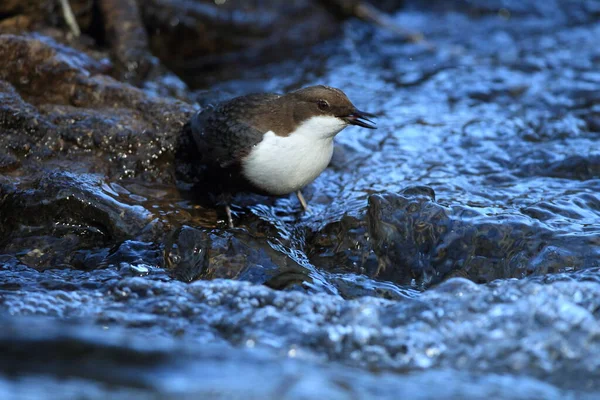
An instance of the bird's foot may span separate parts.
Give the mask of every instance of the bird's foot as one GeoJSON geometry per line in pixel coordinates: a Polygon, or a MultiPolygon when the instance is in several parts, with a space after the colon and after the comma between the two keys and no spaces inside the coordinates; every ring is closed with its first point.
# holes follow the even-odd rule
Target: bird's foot
{"type": "Polygon", "coordinates": [[[231,209],[229,205],[225,205],[225,210],[227,217],[228,227],[230,228],[234,228],[232,214],[231,209]]]}
{"type": "Polygon", "coordinates": [[[306,201],[303,196],[302,192],[299,189],[296,193],[296,195],[301,205],[304,212],[307,212],[309,209],[308,203],[306,201]]]}

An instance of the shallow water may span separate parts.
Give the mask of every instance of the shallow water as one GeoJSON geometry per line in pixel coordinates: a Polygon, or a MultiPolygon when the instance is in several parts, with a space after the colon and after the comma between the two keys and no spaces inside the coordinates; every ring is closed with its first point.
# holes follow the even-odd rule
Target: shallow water
{"type": "MultiPolygon", "coordinates": [[[[139,178],[117,179],[108,175],[87,175],[77,170],[45,178],[8,174],[1,179],[29,193],[16,209],[48,218],[54,229],[31,235],[33,222],[14,217],[16,238],[4,243],[0,277],[0,308],[6,315],[3,323],[0,392],[3,398],[27,398],[59,389],[72,398],[83,392],[90,398],[207,396],[211,398],[347,398],[396,397],[478,399],[596,398],[599,391],[600,322],[600,77],[596,67],[600,61],[600,9],[595,1],[451,2],[433,8],[425,1],[410,1],[393,19],[407,29],[422,32],[430,45],[402,43],[395,35],[353,20],[345,23],[343,36],[315,47],[311,60],[285,62],[243,72],[241,77],[209,87],[224,97],[255,91],[280,91],[320,83],[342,88],[359,108],[378,114],[378,131],[349,128],[338,135],[333,164],[304,192],[312,211],[301,216],[295,197],[262,200],[257,204],[243,197],[238,204],[238,230],[224,231],[216,211],[196,206],[182,185],[148,183],[139,178]],[[373,251],[373,231],[368,228],[369,195],[399,192],[410,186],[427,186],[435,190],[435,204],[452,222],[474,227],[474,239],[500,230],[499,249],[467,257],[476,240],[461,239],[467,251],[438,254],[428,247],[415,256],[435,270],[447,259],[452,272],[419,286],[394,271],[421,242],[408,242],[399,255],[389,255],[388,276],[375,273],[387,250],[373,251]],[[97,203],[99,225],[75,227],[63,222],[63,214],[85,212],[85,201],[97,203]],[[81,208],[64,210],[60,199],[80,198],[81,208]],[[180,280],[202,279],[191,284],[176,280],[163,267],[177,265],[180,280]],[[54,201],[37,201],[53,186],[54,201]],[[517,248],[527,259],[510,259],[517,248]],[[77,233],[57,240],[61,232],[77,233]]],[[[384,215],[387,224],[405,225],[406,213],[384,215]]],[[[199,103],[208,102],[205,91],[197,92],[199,103]]]]}

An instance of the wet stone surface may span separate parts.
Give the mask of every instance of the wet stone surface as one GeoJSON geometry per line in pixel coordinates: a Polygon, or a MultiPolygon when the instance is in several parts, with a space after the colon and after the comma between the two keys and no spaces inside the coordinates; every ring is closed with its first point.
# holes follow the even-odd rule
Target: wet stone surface
{"type": "MultiPolygon", "coordinates": [[[[211,67],[237,55],[254,57],[290,24],[275,24],[278,3],[264,2],[269,12],[261,16],[250,6],[231,20],[208,17],[212,11],[231,12],[212,3],[182,12],[185,2],[151,1],[141,14],[157,58],[169,58],[170,41],[181,31],[233,32],[218,54],[206,49],[195,76],[173,64],[181,79],[160,68],[136,86],[122,82],[81,1],[72,2],[86,37],[77,40],[61,33],[33,7],[18,9],[13,1],[0,6],[0,187],[0,312],[2,316],[0,398],[18,398],[45,393],[88,394],[90,398],[141,398],[148,395],[265,398],[347,398],[396,397],[476,399],[597,398],[600,353],[600,77],[596,67],[600,61],[600,8],[596,1],[402,1],[392,19],[402,27],[423,34],[428,43],[407,43],[392,33],[355,20],[344,21],[322,8],[286,36],[290,41],[331,17],[331,31],[317,31],[303,43],[310,57],[211,73],[211,67]],[[224,98],[255,91],[284,91],[318,82],[343,89],[356,105],[378,114],[378,131],[364,132],[351,127],[337,136],[333,164],[303,192],[312,209],[303,215],[295,197],[238,196],[234,205],[236,229],[227,229],[222,210],[206,208],[196,195],[203,192],[185,124],[196,108],[224,98]],[[245,41],[230,26],[257,26],[245,41]],[[152,29],[176,21],[161,37],[152,29]],[[174,3],[175,20],[160,13],[174,3]]],[[[186,42],[180,48],[192,53],[209,44],[186,42]]],[[[297,1],[294,6],[303,11],[309,2],[297,1]]]]}
{"type": "Polygon", "coordinates": [[[559,229],[551,230],[538,221],[527,216],[521,218],[508,214],[498,214],[492,217],[468,207],[454,206],[447,208],[434,203],[434,192],[428,187],[410,187],[397,194],[375,195],[370,197],[368,216],[370,237],[373,243],[373,249],[379,259],[379,268],[375,275],[390,280],[410,284],[414,279],[419,285],[427,286],[453,275],[464,276],[475,282],[489,282],[493,280],[512,277],[521,278],[528,275],[554,273],[597,266],[600,255],[599,238],[582,233],[573,233],[559,229]]]}

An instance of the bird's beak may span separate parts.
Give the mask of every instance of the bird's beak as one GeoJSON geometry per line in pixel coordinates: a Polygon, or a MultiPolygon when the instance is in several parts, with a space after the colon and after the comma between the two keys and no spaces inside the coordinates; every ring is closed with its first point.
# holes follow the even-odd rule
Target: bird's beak
{"type": "Polygon", "coordinates": [[[359,126],[370,129],[377,129],[374,122],[368,118],[373,118],[377,117],[373,114],[355,109],[351,114],[342,118],[350,124],[359,126]]]}

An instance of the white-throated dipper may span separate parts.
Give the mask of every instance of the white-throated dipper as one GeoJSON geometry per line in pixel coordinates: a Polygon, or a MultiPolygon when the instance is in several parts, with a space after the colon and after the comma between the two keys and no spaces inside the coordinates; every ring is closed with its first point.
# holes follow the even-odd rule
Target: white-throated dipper
{"type": "Polygon", "coordinates": [[[303,88],[286,94],[265,93],[241,96],[201,111],[191,117],[190,128],[201,157],[200,162],[207,166],[206,189],[218,194],[218,201],[225,206],[229,225],[233,226],[229,204],[231,195],[238,192],[251,192],[269,195],[283,195],[295,192],[303,208],[308,208],[300,190],[316,179],[328,165],[332,157],[334,136],[350,124],[375,130],[373,122],[368,119],[374,115],[357,109],[340,89],[320,85],[303,88]]]}

